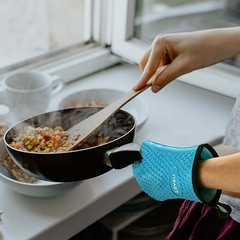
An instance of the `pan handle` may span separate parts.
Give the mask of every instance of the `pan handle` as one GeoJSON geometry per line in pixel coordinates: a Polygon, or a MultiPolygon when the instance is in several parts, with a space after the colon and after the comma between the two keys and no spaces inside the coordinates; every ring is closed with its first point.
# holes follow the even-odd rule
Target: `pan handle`
{"type": "Polygon", "coordinates": [[[108,150],[105,154],[104,159],[104,163],[112,168],[117,169],[121,169],[130,165],[134,162],[142,159],[142,157],[139,150],[140,150],[140,146],[138,144],[134,143],[130,143],[119,147],[117,147],[111,150],[108,150]]]}

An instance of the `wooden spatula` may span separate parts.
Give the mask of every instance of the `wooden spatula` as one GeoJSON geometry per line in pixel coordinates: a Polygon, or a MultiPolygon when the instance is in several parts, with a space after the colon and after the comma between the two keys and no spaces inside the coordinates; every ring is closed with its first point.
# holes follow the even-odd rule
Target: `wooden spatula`
{"type": "Polygon", "coordinates": [[[147,89],[149,87],[150,87],[153,81],[166,67],[167,66],[162,66],[164,67],[159,68],[153,76],[149,81],[146,86],[138,91],[134,91],[132,90],[108,106],[84,120],[67,130],[68,138],[70,143],[69,150],[70,151],[76,148],[81,142],[87,138],[94,132],[106,121],[112,116],[123,106],[136,96],[147,89]]]}

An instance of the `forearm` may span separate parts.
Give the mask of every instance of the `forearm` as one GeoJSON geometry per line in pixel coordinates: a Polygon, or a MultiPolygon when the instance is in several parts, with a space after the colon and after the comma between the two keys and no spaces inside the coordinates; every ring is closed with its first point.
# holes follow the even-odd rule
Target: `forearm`
{"type": "Polygon", "coordinates": [[[216,189],[220,189],[227,192],[231,192],[240,193],[240,153],[236,153],[231,155],[214,158],[204,161],[200,164],[199,172],[199,176],[200,184],[204,187],[216,189]]]}
{"type": "MultiPolygon", "coordinates": [[[[240,27],[234,27],[232,28],[224,28],[220,29],[208,30],[207,29],[206,34],[201,34],[201,32],[198,33],[198,37],[200,38],[198,42],[200,43],[199,50],[201,51],[203,50],[204,54],[210,57],[209,61],[214,64],[215,63],[220,62],[227,59],[240,53],[240,27]],[[212,54],[209,56],[209,52],[212,54]],[[204,51],[205,49],[206,51],[205,53],[204,51]]],[[[206,63],[206,65],[210,65],[208,64],[206,63]]]]}

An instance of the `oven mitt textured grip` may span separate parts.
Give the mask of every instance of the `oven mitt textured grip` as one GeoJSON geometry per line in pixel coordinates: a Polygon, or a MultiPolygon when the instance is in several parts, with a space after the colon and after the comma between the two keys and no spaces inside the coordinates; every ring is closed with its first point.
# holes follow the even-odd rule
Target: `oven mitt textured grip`
{"type": "Polygon", "coordinates": [[[225,205],[218,202],[221,192],[220,190],[203,188],[199,187],[198,180],[198,167],[199,162],[218,156],[215,150],[208,144],[203,144],[198,146],[186,147],[173,147],[164,145],[147,140],[143,142],[140,148],[140,152],[143,160],[134,162],[132,166],[134,176],[143,191],[153,198],[159,201],[163,201],[169,199],[184,199],[203,203],[209,206],[216,208],[221,216],[225,217],[229,216],[231,209],[228,205],[225,205]]]}

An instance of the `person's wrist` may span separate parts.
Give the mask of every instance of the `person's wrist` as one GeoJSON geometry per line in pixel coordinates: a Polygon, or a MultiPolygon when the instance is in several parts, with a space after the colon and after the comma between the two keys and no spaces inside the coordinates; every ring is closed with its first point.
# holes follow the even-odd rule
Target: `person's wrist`
{"type": "Polygon", "coordinates": [[[199,187],[203,188],[207,188],[218,189],[217,185],[215,184],[214,175],[214,168],[213,159],[209,159],[206,161],[201,161],[199,164],[199,187]]]}

